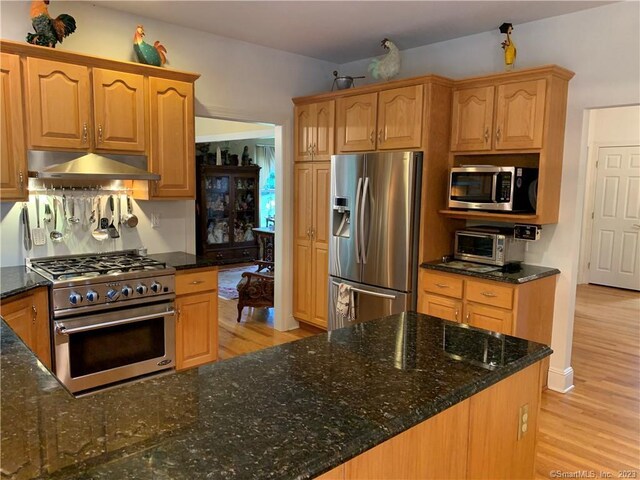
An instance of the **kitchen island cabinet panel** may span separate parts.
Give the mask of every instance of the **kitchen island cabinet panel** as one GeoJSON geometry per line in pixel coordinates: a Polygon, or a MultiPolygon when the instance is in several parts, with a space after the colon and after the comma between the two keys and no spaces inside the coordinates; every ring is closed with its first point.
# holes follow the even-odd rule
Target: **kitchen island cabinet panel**
{"type": "Polygon", "coordinates": [[[20,65],[20,58],[16,55],[0,53],[0,128],[1,132],[0,141],[0,200],[27,200],[27,161],[24,131],[23,92],[20,65]]]}

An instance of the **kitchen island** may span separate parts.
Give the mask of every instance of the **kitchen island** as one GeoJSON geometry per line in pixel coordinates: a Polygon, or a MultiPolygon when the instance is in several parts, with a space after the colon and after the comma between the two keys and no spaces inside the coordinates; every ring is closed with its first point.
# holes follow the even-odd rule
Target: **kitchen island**
{"type": "MultiPolygon", "coordinates": [[[[415,313],[404,313],[326,333],[191,370],[150,378],[80,398],[73,398],[4,323],[0,320],[2,385],[1,397],[2,431],[2,477],[179,479],[210,478],[311,479],[335,468],[335,478],[364,478],[358,465],[375,465],[376,459],[366,457],[421,427],[453,411],[446,422],[448,437],[457,438],[452,429],[457,427],[465,441],[441,457],[443,462],[474,466],[485,471],[497,458],[487,444],[509,410],[528,407],[530,431],[524,436],[527,451],[512,451],[508,461],[517,462],[523,453],[532,462],[539,391],[539,362],[552,352],[547,346],[464,326],[415,313]],[[533,392],[523,405],[520,397],[525,390],[533,392]],[[507,383],[515,379],[527,380],[518,387],[507,383]],[[507,385],[507,395],[495,388],[507,385]]],[[[498,435],[516,443],[516,429],[511,432],[499,431],[498,435]]],[[[440,452],[448,442],[423,445],[428,450],[440,452]]]]}

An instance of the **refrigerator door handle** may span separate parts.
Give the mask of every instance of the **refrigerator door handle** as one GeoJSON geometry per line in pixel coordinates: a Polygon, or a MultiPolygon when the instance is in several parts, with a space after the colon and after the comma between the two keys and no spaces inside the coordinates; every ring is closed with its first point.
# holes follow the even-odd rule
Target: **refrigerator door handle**
{"type": "MultiPolygon", "coordinates": [[[[365,290],[354,287],[350,287],[351,291],[352,291],[363,294],[386,299],[395,300],[396,296],[394,295],[379,293],[365,290]]],[[[339,286],[340,284],[336,282],[332,282],[334,286],[339,286]]]]}
{"type": "Polygon", "coordinates": [[[367,263],[366,247],[365,243],[364,216],[369,188],[369,177],[366,177],[364,183],[362,198],[359,215],[360,216],[359,220],[360,220],[359,224],[361,248],[362,263],[365,264],[367,263]]]}
{"type": "MultiPolygon", "coordinates": [[[[356,259],[356,263],[360,264],[360,250],[361,252],[360,243],[360,238],[358,225],[356,223],[355,228],[355,239],[356,259]]],[[[359,177],[357,186],[356,195],[356,203],[355,210],[357,216],[358,210],[360,204],[360,200],[363,180],[362,181],[362,177],[359,177]]]]}

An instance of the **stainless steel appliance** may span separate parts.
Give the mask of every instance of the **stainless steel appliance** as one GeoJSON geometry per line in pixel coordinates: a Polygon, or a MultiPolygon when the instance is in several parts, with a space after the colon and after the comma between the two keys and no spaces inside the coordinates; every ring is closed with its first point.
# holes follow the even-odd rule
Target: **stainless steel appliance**
{"type": "Polygon", "coordinates": [[[525,242],[514,239],[513,229],[488,226],[478,226],[455,231],[454,258],[467,261],[499,266],[503,266],[516,263],[524,262],[525,242]]]}
{"type": "Polygon", "coordinates": [[[449,208],[458,208],[480,210],[518,212],[535,212],[537,200],[537,186],[538,172],[537,168],[487,166],[464,166],[452,168],[450,172],[448,199],[449,208]]]}
{"type": "Polygon", "coordinates": [[[353,155],[333,155],[331,162],[331,197],[329,259],[329,330],[342,327],[352,322],[360,322],[387,315],[415,309],[416,297],[421,179],[423,156],[421,152],[379,152],[353,155]],[[336,314],[339,287],[341,283],[350,286],[351,314],[347,317],[336,314]]]}
{"type": "Polygon", "coordinates": [[[54,356],[54,373],[67,388],[74,393],[93,389],[142,375],[175,367],[175,325],[174,310],[175,288],[175,269],[155,260],[142,256],[132,250],[100,254],[49,257],[29,260],[27,266],[53,282],[51,299],[52,315],[52,340],[54,356]]]}

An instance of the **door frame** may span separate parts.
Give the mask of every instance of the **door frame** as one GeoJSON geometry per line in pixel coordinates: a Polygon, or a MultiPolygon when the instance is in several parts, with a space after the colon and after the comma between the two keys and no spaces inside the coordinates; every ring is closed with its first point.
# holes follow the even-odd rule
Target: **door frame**
{"type": "MultiPolygon", "coordinates": [[[[284,331],[298,328],[299,324],[293,316],[292,301],[293,263],[292,259],[293,245],[293,186],[294,182],[293,167],[293,115],[280,115],[270,112],[229,108],[217,105],[205,105],[196,101],[194,112],[195,116],[250,123],[268,123],[274,125],[276,192],[276,216],[277,220],[275,228],[274,254],[278,264],[275,269],[274,282],[274,329],[284,331]]],[[[191,240],[192,246],[192,251],[195,251],[195,237],[191,240]]]]}

